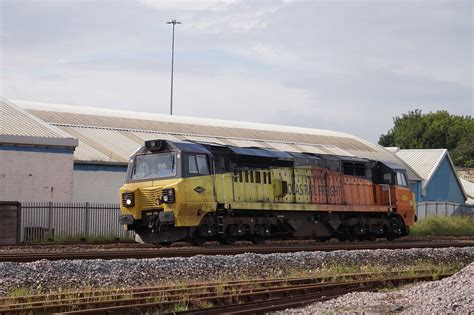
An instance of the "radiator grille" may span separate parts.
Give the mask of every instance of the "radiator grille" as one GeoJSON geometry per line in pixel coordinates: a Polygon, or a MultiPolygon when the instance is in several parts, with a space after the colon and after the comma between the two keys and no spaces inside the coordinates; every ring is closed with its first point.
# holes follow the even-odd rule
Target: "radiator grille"
{"type": "Polygon", "coordinates": [[[157,199],[161,198],[162,194],[162,188],[143,188],[145,189],[140,189],[140,199],[142,208],[153,208],[162,207],[156,203],[157,199]]]}

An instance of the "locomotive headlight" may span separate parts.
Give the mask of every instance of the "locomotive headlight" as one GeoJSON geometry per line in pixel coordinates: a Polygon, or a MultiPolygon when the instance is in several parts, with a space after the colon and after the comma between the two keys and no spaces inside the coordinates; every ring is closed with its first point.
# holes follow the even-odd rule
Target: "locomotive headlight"
{"type": "Polygon", "coordinates": [[[125,192],[123,193],[122,194],[122,206],[127,207],[133,207],[135,204],[135,200],[134,193],[132,192],[125,192]]]}
{"type": "Polygon", "coordinates": [[[170,204],[175,202],[175,192],[174,188],[168,188],[162,190],[162,195],[161,199],[163,203],[170,204]]]}

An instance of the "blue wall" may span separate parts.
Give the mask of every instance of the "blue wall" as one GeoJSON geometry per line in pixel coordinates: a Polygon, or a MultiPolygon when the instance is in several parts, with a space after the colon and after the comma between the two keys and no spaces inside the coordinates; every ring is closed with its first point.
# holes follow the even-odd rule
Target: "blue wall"
{"type": "Polygon", "coordinates": [[[127,166],[119,165],[96,164],[88,164],[74,163],[74,171],[95,171],[116,172],[122,172],[126,173],[127,171],[127,166]]]}
{"type": "Polygon", "coordinates": [[[417,203],[418,202],[422,201],[422,195],[421,197],[422,187],[422,182],[420,181],[410,181],[410,188],[415,195],[415,199],[417,203]]]}
{"type": "Polygon", "coordinates": [[[51,153],[67,154],[71,154],[75,153],[73,148],[59,147],[52,147],[42,146],[36,147],[32,146],[10,145],[0,145],[0,150],[3,151],[17,151],[30,152],[51,153]]]}
{"type": "Polygon", "coordinates": [[[458,203],[464,203],[465,201],[462,189],[459,184],[456,178],[456,174],[449,161],[446,156],[432,178],[429,184],[426,188],[426,196],[423,197],[423,201],[446,201],[458,203]]]}

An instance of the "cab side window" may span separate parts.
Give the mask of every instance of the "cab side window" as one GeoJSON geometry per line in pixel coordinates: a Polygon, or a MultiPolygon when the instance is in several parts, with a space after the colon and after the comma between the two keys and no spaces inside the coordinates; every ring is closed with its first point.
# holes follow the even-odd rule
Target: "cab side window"
{"type": "Polygon", "coordinates": [[[207,162],[206,156],[202,155],[197,155],[196,158],[197,158],[197,162],[199,174],[209,174],[209,168],[207,162]]]}
{"type": "Polygon", "coordinates": [[[408,186],[408,184],[404,173],[400,172],[397,172],[397,184],[401,186],[408,186]]]}
{"type": "Polygon", "coordinates": [[[208,175],[209,173],[209,169],[206,156],[202,155],[189,155],[188,158],[188,173],[191,175],[199,174],[204,175],[208,175]]]}
{"type": "Polygon", "coordinates": [[[387,173],[383,173],[383,184],[385,184],[392,185],[393,183],[392,178],[392,174],[388,172],[387,173]]]}
{"type": "Polygon", "coordinates": [[[189,174],[198,174],[198,170],[196,162],[196,157],[195,155],[191,155],[189,156],[188,157],[188,170],[189,174]]]}

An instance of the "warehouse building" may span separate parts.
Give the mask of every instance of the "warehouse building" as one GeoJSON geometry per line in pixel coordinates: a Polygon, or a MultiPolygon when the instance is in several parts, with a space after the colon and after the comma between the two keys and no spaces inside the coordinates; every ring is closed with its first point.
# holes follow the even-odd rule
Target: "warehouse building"
{"type": "Polygon", "coordinates": [[[474,205],[474,183],[463,178],[459,177],[460,180],[467,197],[466,203],[472,205],[474,205]]]}
{"type": "Polygon", "coordinates": [[[73,172],[74,150],[78,146],[78,141],[58,128],[46,123],[24,110],[5,100],[0,100],[0,201],[50,201],[69,202],[73,201],[73,172]]]}
{"type": "MultiPolygon", "coordinates": [[[[69,186],[64,183],[64,190],[73,191],[70,195],[71,200],[77,202],[118,202],[118,188],[124,183],[127,165],[129,156],[149,139],[162,139],[178,141],[200,141],[242,147],[258,147],[296,152],[304,152],[375,159],[406,166],[410,183],[421,183],[421,178],[399,158],[378,145],[348,134],[324,130],[264,124],[184,117],[85,107],[21,101],[9,101],[1,99],[2,108],[12,111],[8,120],[14,121],[19,119],[14,115],[27,116],[42,126],[51,138],[61,139],[69,153],[69,173],[67,174],[69,186]]],[[[30,136],[37,131],[33,126],[19,120],[23,134],[30,136]]],[[[46,186],[23,179],[18,182],[39,191],[46,186]]],[[[46,171],[54,176],[62,177],[59,166],[46,171]]],[[[13,196],[18,196],[23,201],[24,195],[8,195],[1,193],[0,200],[13,196]]],[[[1,134],[7,137],[16,131],[2,129],[1,134]]],[[[0,142],[0,146],[9,147],[9,143],[0,142]]]]}
{"type": "Polygon", "coordinates": [[[417,200],[418,202],[431,201],[442,201],[461,204],[465,203],[467,197],[460,180],[455,171],[455,167],[447,149],[405,149],[401,150],[397,148],[396,149],[390,148],[393,152],[420,175],[422,179],[421,191],[418,191],[419,198],[417,200]]]}

